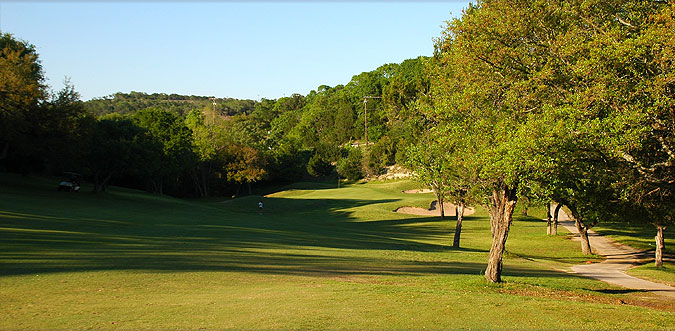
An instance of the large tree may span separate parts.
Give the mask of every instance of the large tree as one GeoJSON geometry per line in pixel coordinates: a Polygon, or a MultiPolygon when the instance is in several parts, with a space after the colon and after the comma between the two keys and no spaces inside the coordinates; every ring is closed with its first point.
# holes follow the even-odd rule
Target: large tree
{"type": "Polygon", "coordinates": [[[16,39],[13,35],[0,32],[0,160],[23,158],[31,156],[33,142],[31,139],[33,124],[31,117],[48,96],[41,64],[35,47],[27,42],[16,39]]]}
{"type": "Polygon", "coordinates": [[[608,110],[610,115],[604,124],[612,134],[605,140],[612,147],[616,157],[622,159],[631,171],[619,184],[622,189],[624,201],[634,205],[642,211],[643,217],[656,227],[656,246],[655,265],[662,266],[663,232],[666,227],[675,223],[675,10],[675,3],[664,1],[629,1],[619,8],[616,22],[600,27],[607,37],[598,39],[597,43],[604,51],[597,54],[595,62],[604,74],[591,76],[594,81],[606,87],[596,92],[604,101],[598,105],[608,110]]]}
{"type": "Polygon", "coordinates": [[[153,192],[159,194],[164,194],[164,183],[174,184],[174,186],[178,185],[180,181],[179,177],[192,166],[191,161],[195,159],[192,154],[192,132],[185,124],[183,120],[168,111],[157,108],[149,108],[138,112],[134,116],[134,121],[141,127],[147,130],[152,139],[161,145],[161,152],[149,163],[144,167],[147,174],[146,178],[150,180],[153,192]]]}

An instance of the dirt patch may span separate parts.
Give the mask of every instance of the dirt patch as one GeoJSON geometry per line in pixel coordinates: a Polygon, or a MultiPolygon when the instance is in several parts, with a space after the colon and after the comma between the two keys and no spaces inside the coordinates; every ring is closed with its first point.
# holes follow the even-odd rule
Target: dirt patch
{"type": "MultiPolygon", "coordinates": [[[[422,216],[440,216],[440,208],[437,208],[437,201],[433,201],[431,204],[429,209],[427,209],[416,207],[408,207],[410,206],[396,208],[398,209],[394,210],[399,213],[422,216]]],[[[445,216],[456,216],[456,212],[455,205],[450,203],[445,202],[444,205],[444,212],[445,216]]],[[[464,216],[471,215],[475,213],[475,209],[470,207],[466,207],[464,211],[464,216]]]]}
{"type": "Polygon", "coordinates": [[[654,309],[665,311],[675,311],[675,302],[658,296],[653,295],[641,296],[637,293],[632,296],[611,297],[600,295],[594,295],[590,293],[577,292],[564,290],[554,290],[532,287],[524,288],[505,288],[497,290],[499,293],[532,297],[542,297],[559,300],[594,303],[600,303],[616,305],[629,305],[654,309]]]}

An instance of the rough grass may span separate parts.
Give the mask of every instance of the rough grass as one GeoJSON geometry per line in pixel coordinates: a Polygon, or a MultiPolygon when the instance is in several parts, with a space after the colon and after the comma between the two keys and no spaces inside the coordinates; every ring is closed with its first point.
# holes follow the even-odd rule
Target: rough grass
{"type": "Polygon", "coordinates": [[[259,195],[221,201],[188,201],[154,196],[130,190],[115,189],[106,194],[56,192],[54,181],[0,174],[0,327],[4,329],[48,328],[382,328],[675,328],[675,305],[649,294],[626,290],[560,271],[586,260],[568,236],[546,237],[545,224],[536,218],[520,218],[514,222],[505,255],[504,284],[487,284],[482,277],[490,244],[489,224],[484,210],[465,218],[461,249],[451,249],[454,221],[393,213],[397,206],[427,204],[434,198],[400,192],[416,185],[408,181],[353,184],[341,189],[309,183],[294,184],[285,191],[264,197],[265,211],[260,216],[257,206],[259,195]]]}

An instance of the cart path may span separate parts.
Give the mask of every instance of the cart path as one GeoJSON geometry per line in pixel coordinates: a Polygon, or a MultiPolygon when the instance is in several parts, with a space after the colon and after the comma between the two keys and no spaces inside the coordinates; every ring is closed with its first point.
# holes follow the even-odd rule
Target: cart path
{"type": "MultiPolygon", "coordinates": [[[[624,272],[628,269],[639,264],[650,256],[644,252],[623,244],[618,243],[611,239],[599,235],[595,232],[589,229],[588,234],[593,253],[604,256],[606,260],[600,263],[585,264],[572,266],[571,270],[580,275],[600,280],[612,284],[617,285],[631,289],[655,293],[675,299],[675,288],[664,284],[649,281],[631,276],[624,272]]],[[[564,226],[568,230],[575,235],[577,241],[580,241],[579,234],[574,223],[565,212],[561,208],[559,216],[560,225],[564,226]]]]}

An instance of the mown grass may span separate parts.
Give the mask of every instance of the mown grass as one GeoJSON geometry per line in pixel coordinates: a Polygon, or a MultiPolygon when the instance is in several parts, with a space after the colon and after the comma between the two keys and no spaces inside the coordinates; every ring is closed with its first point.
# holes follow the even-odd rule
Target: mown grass
{"type": "Polygon", "coordinates": [[[664,262],[663,266],[658,268],[653,265],[653,263],[648,264],[638,267],[630,269],[626,272],[631,275],[642,278],[667,284],[671,286],[675,286],[675,263],[664,262]]]}
{"type": "MultiPolygon", "coordinates": [[[[656,228],[652,225],[648,224],[633,224],[629,223],[624,220],[617,220],[613,222],[601,222],[592,229],[601,235],[607,236],[617,241],[635,248],[646,251],[647,254],[652,257],[652,261],[634,268],[628,270],[627,273],[634,276],[670,285],[675,287],[675,269],[672,263],[664,263],[664,267],[658,268],[654,267],[653,256],[654,258],[656,228]]],[[[675,256],[675,234],[670,227],[664,231],[664,237],[665,245],[664,254],[669,257],[675,256]]]]}
{"type": "MultiPolygon", "coordinates": [[[[656,228],[650,224],[631,224],[622,220],[618,220],[613,222],[602,222],[595,226],[593,230],[604,236],[608,236],[617,241],[636,248],[644,250],[655,250],[655,244],[656,228]]],[[[669,227],[664,232],[665,248],[664,252],[668,254],[675,254],[675,233],[669,227]]]]}
{"type": "Polygon", "coordinates": [[[401,193],[417,184],[407,181],[354,184],[339,189],[323,184],[301,183],[275,194],[214,201],[186,201],[121,189],[102,194],[56,192],[53,181],[1,174],[0,187],[0,328],[440,328],[675,328],[675,305],[650,294],[626,290],[560,271],[587,260],[568,236],[546,237],[544,224],[538,218],[520,218],[514,222],[507,246],[503,284],[487,284],[482,277],[490,244],[489,222],[483,209],[465,219],[461,249],[451,248],[454,221],[393,213],[398,206],[430,204],[432,195],[401,193]],[[265,213],[258,214],[257,200],[265,201],[265,213]]]}

